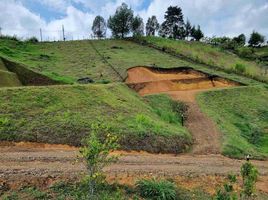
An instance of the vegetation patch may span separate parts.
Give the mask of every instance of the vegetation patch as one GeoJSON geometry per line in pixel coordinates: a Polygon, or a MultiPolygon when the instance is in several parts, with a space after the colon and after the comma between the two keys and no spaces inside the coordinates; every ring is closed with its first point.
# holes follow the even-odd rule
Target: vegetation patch
{"type": "Polygon", "coordinates": [[[208,114],[217,124],[222,134],[222,151],[224,155],[237,158],[242,158],[246,155],[251,155],[255,158],[267,158],[268,154],[268,136],[267,132],[268,110],[267,106],[268,96],[268,91],[265,87],[259,86],[247,87],[212,91],[203,93],[198,96],[198,101],[202,110],[208,114]]]}
{"type": "MultiPolygon", "coordinates": [[[[72,82],[72,83],[81,78],[88,77],[97,82],[103,81],[107,82],[122,81],[118,75],[108,64],[104,62],[102,57],[97,53],[95,49],[105,58],[122,77],[126,78],[128,69],[134,66],[147,66],[169,68],[188,66],[192,67],[210,74],[214,74],[236,80],[240,82],[255,83],[253,80],[247,79],[233,74],[217,71],[208,68],[196,63],[190,62],[184,59],[179,59],[146,46],[142,46],[130,41],[122,40],[94,40],[90,41],[86,40],[80,41],[31,43],[13,40],[4,38],[0,39],[0,56],[21,64],[34,71],[45,75],[52,79],[61,81],[62,77],[68,83],[72,82]],[[13,52],[8,52],[2,49],[5,48],[9,48],[13,52]]],[[[235,66],[236,62],[231,64],[235,66]]]]}
{"type": "MultiPolygon", "coordinates": [[[[13,89],[4,89],[0,90],[0,99],[1,103],[0,110],[0,118],[2,122],[0,125],[0,139],[12,141],[26,141],[67,144],[79,146],[82,138],[88,135],[91,130],[91,124],[104,122],[109,124],[113,133],[115,133],[119,136],[122,149],[131,150],[143,150],[151,152],[174,153],[178,153],[186,151],[191,144],[191,135],[177,122],[169,122],[155,112],[155,108],[150,106],[140,97],[126,86],[122,84],[100,84],[102,85],[37,87],[13,89]]],[[[167,108],[165,112],[174,112],[167,108]]]]}
{"type": "Polygon", "coordinates": [[[227,51],[221,50],[220,48],[211,46],[211,45],[199,42],[191,42],[179,40],[175,40],[156,37],[140,37],[139,41],[153,46],[160,49],[163,49],[168,52],[177,54],[177,55],[194,62],[207,65],[216,68],[227,71],[232,71],[241,74],[246,75],[250,77],[255,78],[261,81],[268,81],[268,77],[267,74],[263,74],[263,70],[262,66],[250,61],[245,60],[239,57],[234,54],[227,51]],[[236,69],[236,64],[238,63],[241,65],[245,66],[246,72],[242,71],[242,73],[236,69]]]}

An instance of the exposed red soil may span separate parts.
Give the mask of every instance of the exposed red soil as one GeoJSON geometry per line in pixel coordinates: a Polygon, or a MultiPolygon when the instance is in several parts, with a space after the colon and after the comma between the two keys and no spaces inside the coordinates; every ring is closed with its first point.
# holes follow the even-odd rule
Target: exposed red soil
{"type": "Polygon", "coordinates": [[[239,85],[238,83],[213,76],[188,68],[176,69],[154,69],[143,67],[136,67],[130,69],[128,72],[128,77],[125,82],[131,87],[137,91],[140,95],[144,95],[164,93],[170,95],[175,100],[182,101],[188,104],[189,108],[187,112],[187,117],[186,126],[194,138],[194,144],[192,152],[194,154],[220,154],[220,134],[213,121],[206,116],[200,109],[196,102],[195,97],[198,92],[207,91],[213,89],[230,87],[239,85]]]}
{"type": "Polygon", "coordinates": [[[205,89],[230,87],[238,85],[236,82],[228,81],[218,77],[211,77],[207,74],[202,74],[201,72],[195,71],[192,69],[187,69],[183,68],[182,70],[178,69],[177,70],[173,69],[172,70],[166,69],[159,70],[142,67],[131,68],[128,72],[128,78],[126,79],[126,83],[140,94],[142,95],[151,94],[174,91],[202,90],[205,89]]]}
{"type": "MultiPolygon", "coordinates": [[[[192,153],[175,156],[170,154],[151,154],[144,152],[132,152],[116,151],[111,154],[120,155],[118,163],[105,168],[108,182],[117,182],[122,184],[133,185],[139,178],[149,178],[156,177],[173,179],[180,186],[190,189],[200,188],[205,190],[211,194],[214,194],[218,186],[222,185],[227,174],[232,173],[239,174],[240,167],[244,161],[227,158],[219,154],[220,150],[219,140],[220,134],[211,120],[201,112],[195,101],[195,95],[200,92],[219,87],[229,87],[237,84],[218,79],[219,83],[209,81],[198,83],[198,80],[203,80],[207,76],[194,71],[186,72],[159,73],[159,71],[151,71],[146,68],[137,69],[133,67],[132,71],[139,75],[131,76],[127,79],[128,84],[138,84],[137,88],[145,89],[143,88],[150,85],[143,94],[160,93],[166,93],[176,100],[187,102],[189,106],[188,117],[186,124],[195,139],[195,144],[192,153]],[[182,88],[177,90],[163,90],[162,84],[167,81],[171,81],[171,86],[182,88]],[[153,84],[159,84],[159,87],[154,87],[153,84]],[[184,86],[175,86],[173,85],[184,84],[184,86]]],[[[13,189],[28,185],[41,187],[48,187],[55,182],[60,180],[67,181],[73,181],[77,180],[83,176],[86,169],[82,159],[78,159],[79,152],[77,148],[64,145],[54,145],[30,143],[0,143],[0,188],[13,189]]],[[[260,173],[260,177],[257,183],[257,190],[268,193],[268,161],[252,161],[257,167],[260,173]]],[[[235,189],[239,190],[238,185],[235,189]]]]}

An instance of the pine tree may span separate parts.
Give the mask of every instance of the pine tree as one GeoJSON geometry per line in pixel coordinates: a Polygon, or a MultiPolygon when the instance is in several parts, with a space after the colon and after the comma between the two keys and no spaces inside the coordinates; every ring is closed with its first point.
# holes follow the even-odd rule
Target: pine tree
{"type": "Polygon", "coordinates": [[[191,33],[192,27],[189,20],[188,19],[185,25],[185,37],[187,37],[187,38],[191,36],[191,33]]]}
{"type": "Polygon", "coordinates": [[[148,18],[148,20],[146,24],[146,35],[149,36],[155,36],[156,32],[158,31],[160,26],[157,20],[156,16],[152,16],[151,18],[148,18]]]}
{"type": "Polygon", "coordinates": [[[184,23],[183,15],[182,10],[180,7],[174,6],[176,7],[170,6],[167,10],[165,16],[165,20],[162,24],[161,26],[160,35],[163,37],[167,37],[175,39],[184,39],[185,36],[184,23]]]}
{"type": "Polygon", "coordinates": [[[144,25],[143,20],[140,16],[136,16],[136,18],[135,16],[132,23],[132,27],[131,28],[133,32],[133,36],[143,36],[144,34],[144,25]]]}
{"type": "Polygon", "coordinates": [[[249,42],[248,42],[250,46],[260,46],[263,42],[264,44],[264,36],[257,32],[253,31],[253,32],[250,37],[249,42]]]}
{"type": "Polygon", "coordinates": [[[193,27],[191,32],[193,32],[191,34],[193,38],[197,41],[201,41],[199,40],[202,39],[204,36],[203,32],[202,32],[200,27],[199,24],[196,30],[195,26],[193,27]]]}
{"type": "Polygon", "coordinates": [[[98,39],[102,38],[106,36],[106,32],[107,26],[106,28],[106,23],[103,17],[99,16],[95,16],[97,17],[95,18],[93,24],[92,29],[94,36],[98,38],[98,39]]]}

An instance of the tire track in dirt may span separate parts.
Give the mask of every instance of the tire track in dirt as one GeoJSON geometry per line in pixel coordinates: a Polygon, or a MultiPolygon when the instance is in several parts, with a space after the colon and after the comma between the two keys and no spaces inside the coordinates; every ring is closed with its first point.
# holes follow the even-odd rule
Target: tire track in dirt
{"type": "MultiPolygon", "coordinates": [[[[239,175],[240,167],[244,161],[231,159],[220,155],[193,155],[189,154],[175,156],[170,154],[151,154],[143,152],[121,152],[120,151],[112,153],[119,156],[119,161],[111,166],[104,168],[110,182],[120,182],[118,183],[133,185],[137,179],[145,177],[159,177],[172,178],[178,181],[178,184],[189,187],[197,187],[202,186],[211,191],[224,181],[224,176],[232,172],[239,175]]],[[[43,187],[47,187],[57,181],[62,180],[73,181],[83,177],[86,169],[82,159],[76,159],[79,154],[78,149],[74,148],[60,148],[56,145],[49,148],[45,148],[29,143],[24,146],[22,142],[17,146],[0,146],[0,186],[5,185],[11,188],[18,188],[23,186],[32,185],[43,187]]],[[[260,172],[260,178],[258,182],[258,189],[268,193],[268,161],[251,161],[256,165],[260,172]]]]}

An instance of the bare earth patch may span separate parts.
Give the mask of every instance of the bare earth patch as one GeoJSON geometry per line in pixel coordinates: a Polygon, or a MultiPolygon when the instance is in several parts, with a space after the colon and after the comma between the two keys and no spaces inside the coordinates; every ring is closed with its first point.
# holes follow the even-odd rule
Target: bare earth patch
{"type": "MultiPolygon", "coordinates": [[[[201,188],[212,194],[218,186],[224,182],[224,176],[231,172],[239,174],[240,167],[244,161],[227,158],[220,155],[181,155],[177,156],[169,154],[151,154],[144,152],[126,152],[121,151],[112,153],[120,155],[119,162],[105,169],[109,183],[116,182],[123,184],[133,185],[138,178],[149,178],[156,177],[171,178],[175,180],[178,185],[185,187],[189,189],[201,188]]],[[[61,148],[57,145],[44,149],[41,145],[33,143],[31,148],[30,142],[25,145],[0,145],[0,187],[8,189],[16,189],[25,186],[36,186],[41,188],[45,188],[60,180],[67,181],[73,181],[77,180],[83,176],[85,171],[85,167],[82,160],[76,158],[79,154],[77,149],[73,147],[71,149],[61,148]]],[[[258,190],[268,193],[268,161],[252,161],[257,167],[260,172],[260,177],[257,186],[258,190]]]]}
{"type": "Polygon", "coordinates": [[[171,69],[150,68],[144,67],[137,67],[129,69],[128,73],[128,77],[125,82],[132,88],[137,91],[140,95],[144,95],[164,93],[170,95],[175,100],[183,101],[188,104],[189,108],[187,114],[186,126],[194,138],[194,144],[192,152],[194,154],[198,154],[202,155],[207,154],[220,154],[220,135],[213,121],[206,116],[200,109],[195,100],[195,95],[199,92],[220,88],[224,88],[238,86],[239,84],[235,82],[224,79],[220,77],[210,75],[193,69],[188,67],[171,69]]]}

